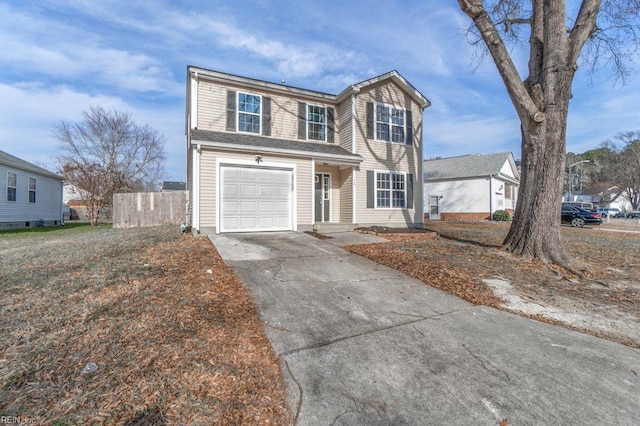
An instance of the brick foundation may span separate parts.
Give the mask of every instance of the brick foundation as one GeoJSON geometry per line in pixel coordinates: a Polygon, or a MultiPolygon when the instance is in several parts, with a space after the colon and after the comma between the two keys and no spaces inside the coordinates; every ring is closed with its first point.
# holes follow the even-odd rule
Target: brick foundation
{"type": "MultiPolygon", "coordinates": [[[[487,212],[465,213],[446,213],[442,212],[440,216],[440,220],[445,221],[487,221],[491,220],[490,214],[487,212]]],[[[425,220],[429,220],[429,215],[427,212],[425,215],[425,220]]]]}

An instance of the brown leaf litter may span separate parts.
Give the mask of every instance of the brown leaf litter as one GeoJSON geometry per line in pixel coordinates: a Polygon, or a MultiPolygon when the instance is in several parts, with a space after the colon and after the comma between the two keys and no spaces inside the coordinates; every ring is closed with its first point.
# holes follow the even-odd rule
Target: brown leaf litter
{"type": "MultiPolygon", "coordinates": [[[[2,314],[9,344],[0,351],[0,411],[3,416],[18,416],[40,424],[180,424],[199,425],[222,424],[291,424],[291,419],[277,359],[267,339],[252,298],[238,278],[224,263],[208,239],[188,236],[154,244],[139,253],[120,254],[122,262],[116,274],[107,264],[100,274],[89,276],[81,268],[68,274],[66,283],[58,280],[11,289],[2,314]],[[86,286],[71,286],[82,280],[88,281],[86,286]],[[95,363],[97,370],[92,372],[89,363],[95,363]],[[90,285],[102,279],[105,285],[90,285]]],[[[104,253],[104,262],[117,253],[104,253]]]]}

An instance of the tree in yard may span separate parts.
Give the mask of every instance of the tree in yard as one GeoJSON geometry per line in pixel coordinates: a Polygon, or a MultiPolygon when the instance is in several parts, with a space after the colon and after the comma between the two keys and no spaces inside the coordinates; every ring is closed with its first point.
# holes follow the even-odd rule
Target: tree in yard
{"type": "Polygon", "coordinates": [[[628,75],[625,60],[638,51],[640,44],[640,0],[582,0],[574,17],[568,17],[566,0],[494,0],[489,8],[484,0],[458,0],[460,8],[472,21],[469,34],[474,42],[483,44],[493,59],[521,122],[522,154],[522,170],[518,201],[511,228],[502,246],[508,251],[559,265],[580,275],[575,262],[567,256],[561,246],[559,205],[561,201],[565,171],[566,127],[572,84],[581,55],[592,71],[597,64],[612,65],[621,79],[628,75]],[[525,80],[521,78],[506,43],[520,41],[524,37],[528,38],[528,74],[525,80]]]}
{"type": "Polygon", "coordinates": [[[613,178],[617,186],[621,188],[623,196],[632,206],[634,210],[638,210],[640,203],[640,131],[628,131],[619,133],[613,140],[604,141],[603,145],[615,156],[615,167],[612,171],[613,178]]]}
{"type": "Polygon", "coordinates": [[[61,174],[65,177],[66,182],[72,184],[78,196],[87,206],[87,213],[92,225],[97,225],[100,214],[104,208],[111,205],[114,193],[151,190],[158,185],[163,175],[164,151],[164,138],[147,125],[141,126],[135,123],[129,114],[116,111],[108,111],[101,107],[92,107],[83,113],[83,121],[76,123],[62,121],[54,127],[55,134],[59,142],[60,153],[57,158],[61,174]]]}

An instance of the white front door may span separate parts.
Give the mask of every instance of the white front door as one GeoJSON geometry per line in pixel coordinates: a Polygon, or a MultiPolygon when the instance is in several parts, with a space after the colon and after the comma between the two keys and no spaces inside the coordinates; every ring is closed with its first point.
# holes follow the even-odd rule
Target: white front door
{"type": "Polygon", "coordinates": [[[220,204],[219,208],[220,220],[220,232],[278,231],[293,230],[292,211],[292,188],[293,170],[263,167],[247,166],[223,165],[220,168],[220,204]]]}
{"type": "Polygon", "coordinates": [[[428,204],[429,220],[440,220],[440,202],[442,197],[438,195],[430,195],[428,199],[429,200],[428,204]]]}

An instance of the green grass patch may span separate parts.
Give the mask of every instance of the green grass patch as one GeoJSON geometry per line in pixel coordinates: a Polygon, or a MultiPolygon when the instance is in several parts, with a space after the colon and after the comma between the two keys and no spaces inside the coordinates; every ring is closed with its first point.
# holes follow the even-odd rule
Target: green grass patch
{"type": "Polygon", "coordinates": [[[93,228],[90,223],[84,222],[82,223],[68,223],[64,225],[57,226],[39,227],[20,228],[16,229],[0,230],[0,235],[32,234],[53,233],[57,232],[62,233],[72,231],[84,231],[92,229],[103,229],[107,227],[111,228],[111,224],[103,224],[93,228]]]}

